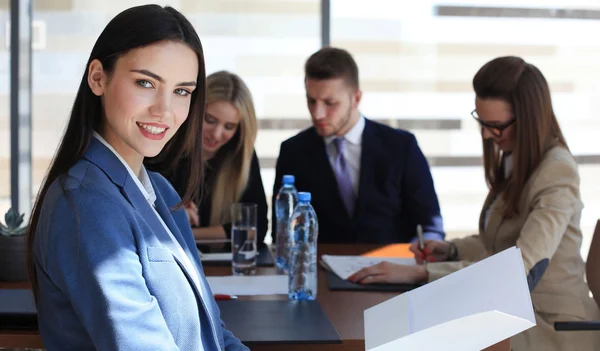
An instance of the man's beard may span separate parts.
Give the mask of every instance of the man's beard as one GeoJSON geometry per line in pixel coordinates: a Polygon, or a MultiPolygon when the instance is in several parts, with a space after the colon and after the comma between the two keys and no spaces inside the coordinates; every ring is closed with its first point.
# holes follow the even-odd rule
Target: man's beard
{"type": "Polygon", "coordinates": [[[333,132],[329,135],[327,136],[332,136],[337,134],[340,130],[342,130],[347,127],[347,126],[350,122],[352,115],[352,108],[353,107],[349,106],[347,112],[344,117],[340,120],[338,125],[333,127],[335,128],[333,132]]]}

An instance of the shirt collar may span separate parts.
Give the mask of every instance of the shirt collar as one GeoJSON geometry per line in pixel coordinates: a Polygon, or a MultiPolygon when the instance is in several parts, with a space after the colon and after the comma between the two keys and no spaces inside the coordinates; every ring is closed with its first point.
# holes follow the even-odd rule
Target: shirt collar
{"type": "Polygon", "coordinates": [[[120,155],[101,135],[94,131],[93,136],[101,142],[105,146],[119,159],[126,169],[131,177],[142,193],[146,200],[152,204],[156,201],[156,195],[153,189],[153,187],[148,174],[144,166],[142,164],[139,177],[135,175],[135,174],[131,168],[120,155]]]}
{"type": "MultiPolygon", "coordinates": [[[[359,113],[359,118],[357,122],[343,137],[346,141],[352,144],[359,146],[362,144],[362,136],[365,126],[365,119],[363,115],[359,113]]],[[[333,142],[333,140],[338,137],[334,135],[330,136],[324,138],[327,145],[333,142]]]]}

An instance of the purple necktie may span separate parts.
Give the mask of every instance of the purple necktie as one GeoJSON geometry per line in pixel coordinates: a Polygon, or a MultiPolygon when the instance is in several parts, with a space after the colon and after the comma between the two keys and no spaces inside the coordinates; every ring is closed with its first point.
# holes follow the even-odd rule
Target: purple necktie
{"type": "Polygon", "coordinates": [[[337,151],[334,166],[334,170],[338,185],[340,195],[350,216],[353,214],[355,203],[355,199],[353,187],[348,167],[343,153],[344,147],[344,138],[337,138],[333,141],[337,151]]]}

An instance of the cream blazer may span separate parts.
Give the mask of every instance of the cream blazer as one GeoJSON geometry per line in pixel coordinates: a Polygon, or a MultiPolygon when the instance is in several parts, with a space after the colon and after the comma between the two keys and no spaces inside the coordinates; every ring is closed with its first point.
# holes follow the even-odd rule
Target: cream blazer
{"type": "Polygon", "coordinates": [[[600,314],[597,304],[589,297],[590,291],[584,279],[585,266],[580,253],[582,238],[580,227],[581,211],[583,207],[580,197],[579,187],[580,181],[575,160],[567,149],[558,146],[548,150],[536,171],[531,175],[522,192],[519,204],[519,214],[509,219],[502,217],[503,200],[499,195],[495,202],[491,195],[487,197],[480,216],[479,234],[455,240],[460,261],[452,262],[431,263],[427,265],[430,281],[449,274],[486,257],[514,246],[521,249],[527,276],[545,264],[545,259],[549,260],[546,270],[531,294],[537,326],[515,336],[511,341],[513,351],[537,350],[549,351],[558,350],[570,350],[585,351],[600,350],[600,332],[555,332],[553,325],[555,321],[590,320],[600,320],[600,314]]]}

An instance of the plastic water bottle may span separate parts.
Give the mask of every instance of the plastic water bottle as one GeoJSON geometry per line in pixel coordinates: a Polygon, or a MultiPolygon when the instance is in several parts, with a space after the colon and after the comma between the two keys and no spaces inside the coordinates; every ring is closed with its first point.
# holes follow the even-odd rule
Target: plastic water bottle
{"type": "Polygon", "coordinates": [[[290,246],[289,278],[288,293],[289,298],[293,300],[314,300],[317,296],[317,252],[318,220],[315,212],[310,203],[311,199],[311,194],[306,192],[298,192],[298,198],[299,202],[294,211],[291,218],[291,227],[293,231],[293,240],[290,246]]]}
{"type": "Polygon", "coordinates": [[[294,187],[295,179],[294,175],[283,175],[283,184],[278,193],[275,204],[276,212],[276,261],[277,267],[280,273],[287,273],[289,265],[289,245],[291,237],[290,222],[290,218],[298,201],[298,194],[296,188],[294,187]]]}

